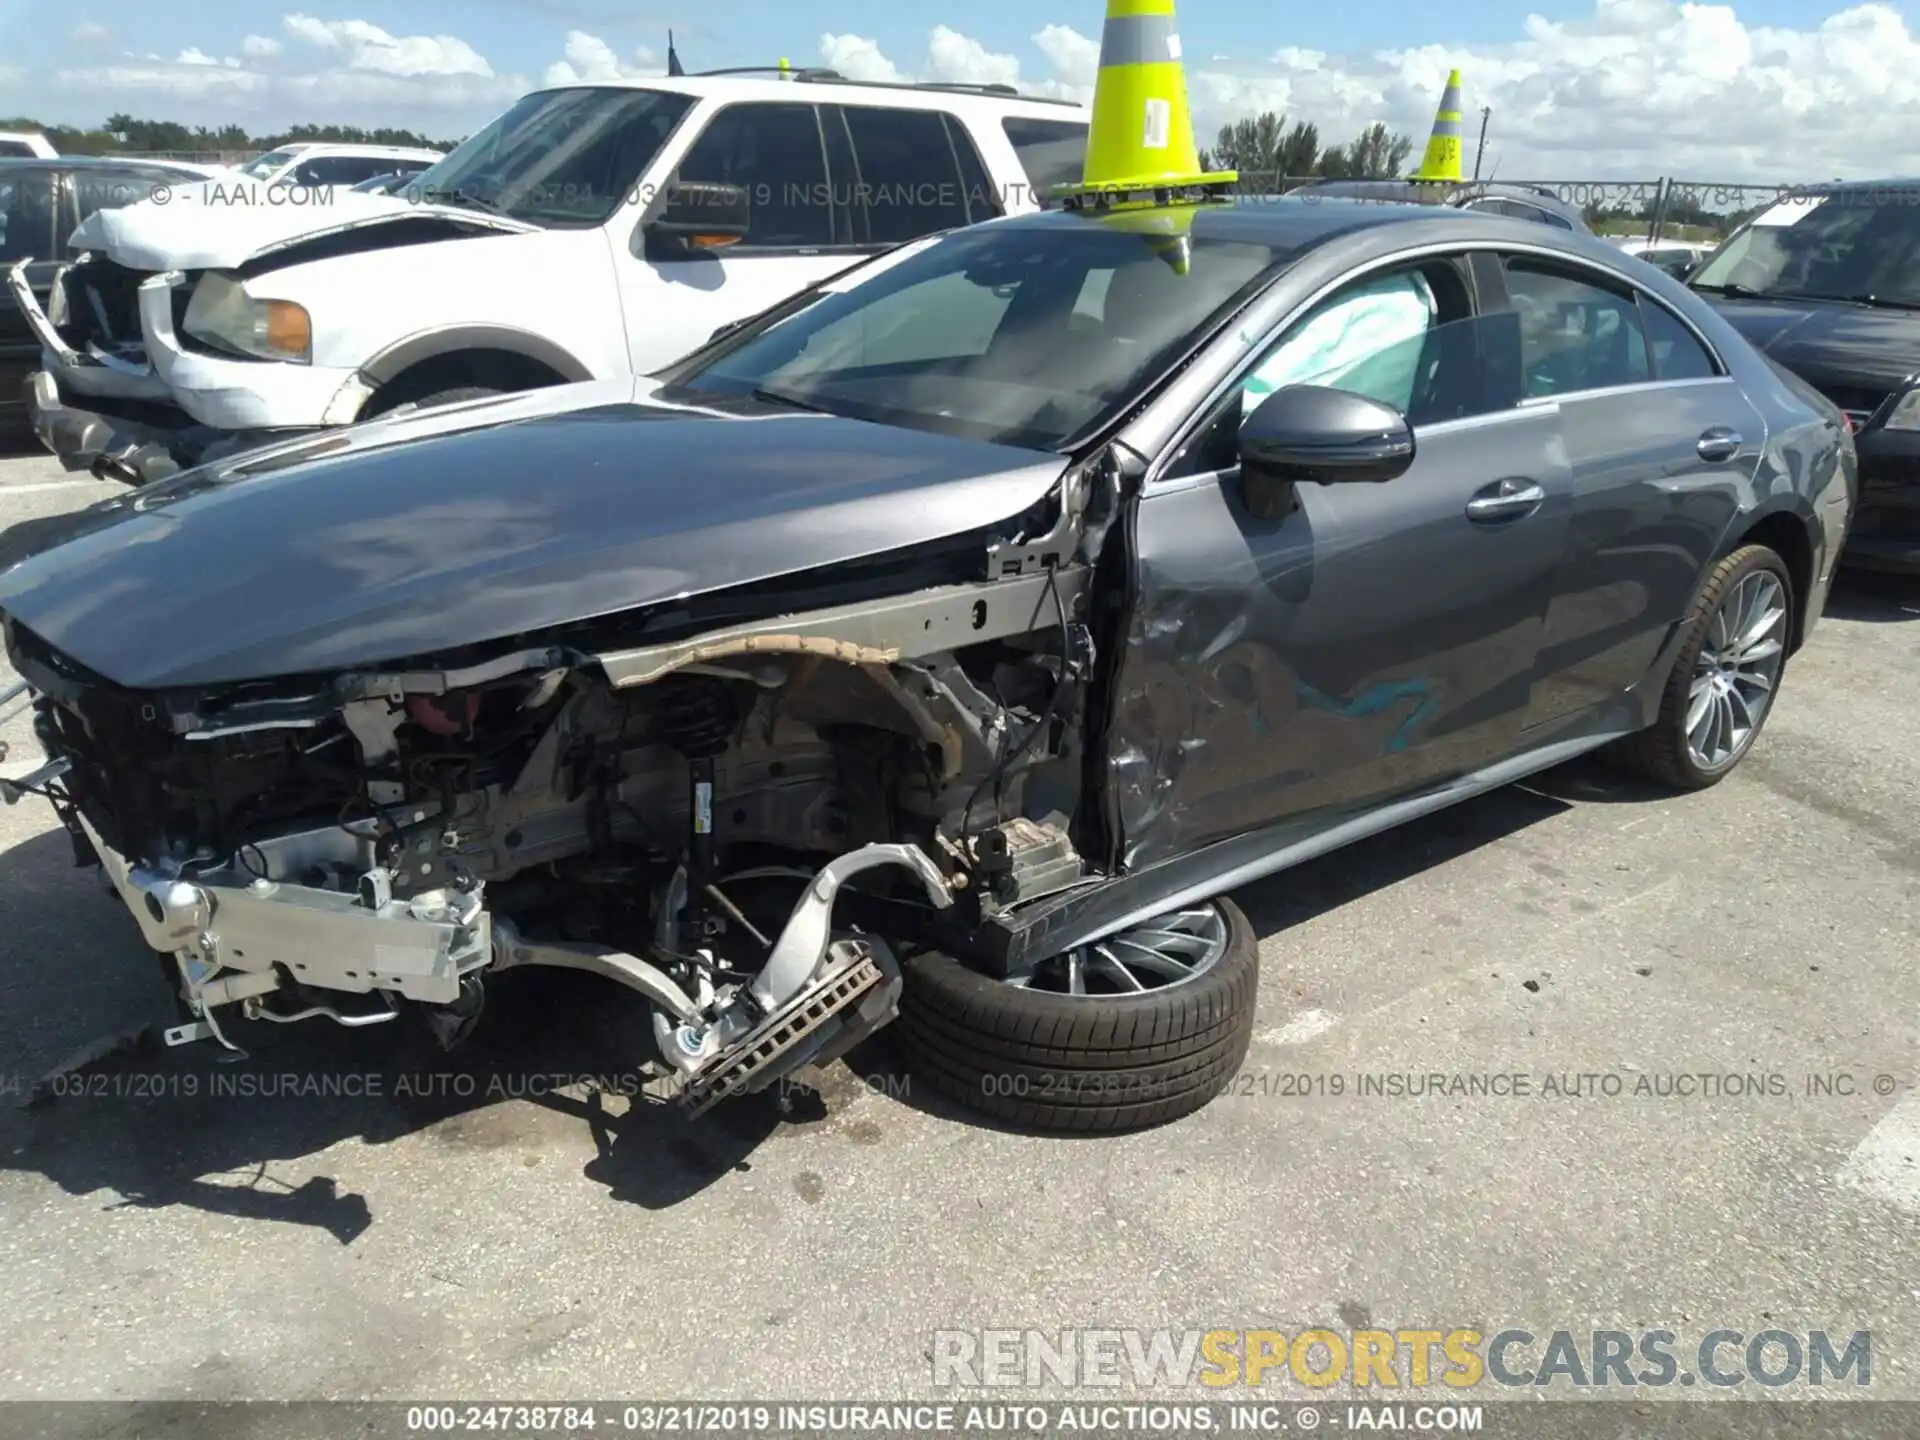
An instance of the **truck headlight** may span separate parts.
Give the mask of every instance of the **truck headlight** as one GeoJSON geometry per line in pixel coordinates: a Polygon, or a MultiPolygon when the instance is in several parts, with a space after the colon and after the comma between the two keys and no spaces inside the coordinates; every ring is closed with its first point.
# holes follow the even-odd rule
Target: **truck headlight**
{"type": "Polygon", "coordinates": [[[188,334],[209,344],[255,358],[310,364],[312,336],[310,318],[305,308],[291,301],[255,298],[246,293],[243,283],[232,277],[211,272],[201,278],[189,302],[182,324],[188,334]]]}
{"type": "Polygon", "coordinates": [[[1907,391],[1899,400],[1882,428],[1892,430],[1920,430],[1920,387],[1907,391]]]}

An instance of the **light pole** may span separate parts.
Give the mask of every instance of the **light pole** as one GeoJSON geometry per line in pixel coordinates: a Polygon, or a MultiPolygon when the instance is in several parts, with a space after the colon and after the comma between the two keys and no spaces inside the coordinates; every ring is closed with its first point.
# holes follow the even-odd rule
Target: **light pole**
{"type": "Polygon", "coordinates": [[[1482,121],[1480,129],[1473,174],[1475,182],[1480,178],[1481,165],[1485,144],[1488,121],[1490,116],[1490,107],[1482,107],[1481,112],[1482,121]]]}

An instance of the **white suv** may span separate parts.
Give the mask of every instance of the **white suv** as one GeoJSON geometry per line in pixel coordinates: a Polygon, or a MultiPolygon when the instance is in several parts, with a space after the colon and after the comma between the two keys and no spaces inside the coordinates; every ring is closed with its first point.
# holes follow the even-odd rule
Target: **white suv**
{"type": "Polygon", "coordinates": [[[1041,209],[1054,182],[1079,178],[1089,119],[1083,106],[1021,97],[1006,87],[857,84],[825,71],[795,71],[783,79],[742,72],[565,86],[531,93],[425,173],[391,194],[253,189],[222,182],[93,217],[74,233],[74,249],[90,252],[59,279],[47,311],[20,297],[46,353],[30,387],[36,433],[67,465],[136,484],[295,432],[336,427],[392,412],[577,381],[651,372],[785,297],[906,241],[996,216],[1041,209]]]}

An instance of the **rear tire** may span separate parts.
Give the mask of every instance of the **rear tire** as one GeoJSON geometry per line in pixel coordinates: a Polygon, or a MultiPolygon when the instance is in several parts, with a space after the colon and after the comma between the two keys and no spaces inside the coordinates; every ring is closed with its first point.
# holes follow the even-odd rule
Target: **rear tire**
{"type": "MultiPolygon", "coordinates": [[[[1187,908],[1158,922],[1180,927],[1182,917],[1212,916],[1183,923],[1220,941],[1218,952],[1186,978],[1140,993],[1059,993],[991,978],[933,952],[906,959],[900,1017],[888,1032],[911,1066],[934,1090],[973,1110],[1026,1128],[1071,1133],[1115,1133],[1161,1124],[1197,1111],[1227,1086],[1244,1061],[1251,1041],[1258,981],[1258,948],[1252,927],[1236,904],[1223,899],[1187,908]]],[[[1106,960],[1083,961],[1083,985],[1111,985],[1106,960]]],[[[1063,975],[1068,956],[1038,967],[1032,985],[1063,975]]]]}
{"type": "Polygon", "coordinates": [[[1732,772],[1758,739],[1783,678],[1794,603],[1792,576],[1781,557],[1765,545],[1751,544],[1735,550],[1712,568],[1689,613],[1685,638],[1661,697],[1660,711],[1654,724],[1603,749],[1600,754],[1617,768],[1677,790],[1692,791],[1712,787],[1732,772]],[[1727,728],[1714,731],[1716,719],[1727,728]]]}

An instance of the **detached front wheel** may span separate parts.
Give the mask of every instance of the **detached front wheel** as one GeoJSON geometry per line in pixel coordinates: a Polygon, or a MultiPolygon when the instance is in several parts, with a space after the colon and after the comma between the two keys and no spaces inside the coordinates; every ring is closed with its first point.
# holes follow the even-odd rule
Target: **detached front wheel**
{"type": "Polygon", "coordinates": [[[1003,981],[979,973],[942,954],[921,953],[905,960],[901,1012],[891,1032],[914,1071],[939,1092],[976,1111],[1032,1129],[1108,1134],[1165,1123],[1198,1110],[1225,1088],[1244,1062],[1251,1040],[1258,980],[1258,949],[1251,925],[1237,905],[1223,899],[1186,907],[1038,964],[1030,971],[1003,981]]]}

